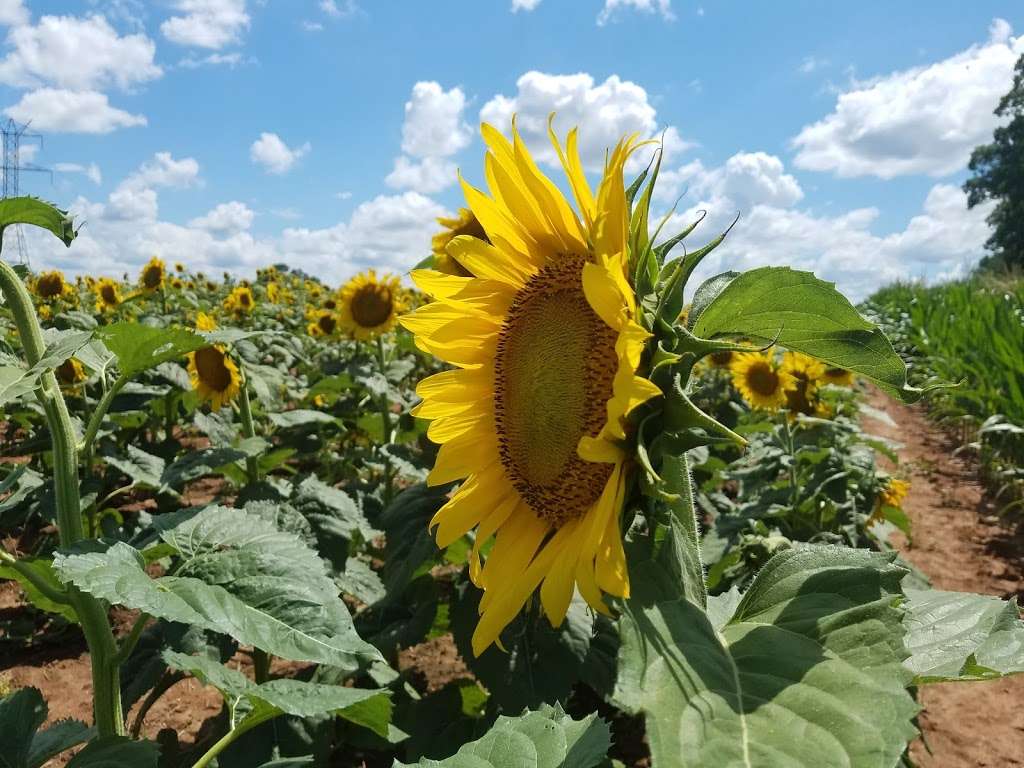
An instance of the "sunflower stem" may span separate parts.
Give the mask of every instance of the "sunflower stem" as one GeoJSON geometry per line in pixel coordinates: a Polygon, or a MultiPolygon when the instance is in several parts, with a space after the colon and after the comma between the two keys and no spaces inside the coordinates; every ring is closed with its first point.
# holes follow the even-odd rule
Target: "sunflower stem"
{"type": "MultiPolygon", "coordinates": [[[[78,445],[68,410],[52,368],[42,373],[36,395],[45,413],[52,443],[54,484],[59,538],[62,548],[69,548],[85,538],[79,488],[78,445]]],[[[124,729],[120,692],[119,667],[116,661],[116,643],[103,602],[69,584],[67,588],[67,599],[74,609],[81,624],[90,652],[95,723],[99,736],[123,735],[124,729]]],[[[21,341],[25,359],[30,367],[39,363],[45,350],[42,332],[30,295],[15,271],[0,259],[0,289],[11,312],[21,341]]]]}
{"type": "MultiPolygon", "coordinates": [[[[393,490],[392,467],[390,456],[385,449],[392,441],[392,426],[390,404],[386,392],[377,399],[381,417],[382,433],[382,439],[379,451],[384,464],[384,478],[383,497],[384,507],[388,506],[392,499],[393,490]]],[[[386,353],[382,336],[378,335],[376,341],[376,357],[380,373],[387,384],[387,366],[386,353]]]]}
{"type": "MultiPolygon", "coordinates": [[[[256,437],[249,393],[248,379],[243,370],[240,390],[239,405],[239,414],[242,422],[243,434],[246,439],[256,437]]],[[[246,456],[246,469],[249,483],[253,484],[259,481],[259,468],[257,459],[253,456],[246,456]]]]}
{"type": "Polygon", "coordinates": [[[83,439],[78,445],[78,450],[83,454],[83,463],[88,471],[91,467],[93,444],[102,422],[108,411],[114,399],[120,391],[130,381],[122,374],[104,393],[102,398],[91,415],[83,439]]]}

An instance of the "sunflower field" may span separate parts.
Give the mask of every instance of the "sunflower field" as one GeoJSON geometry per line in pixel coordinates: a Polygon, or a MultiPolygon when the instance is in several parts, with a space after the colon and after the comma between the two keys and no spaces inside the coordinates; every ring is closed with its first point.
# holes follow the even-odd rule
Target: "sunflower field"
{"type": "MultiPolygon", "coordinates": [[[[69,276],[0,264],[0,578],[16,583],[31,608],[15,622],[0,618],[0,651],[7,659],[43,646],[84,642],[89,654],[91,717],[46,723],[50,704],[38,688],[0,685],[0,765],[150,768],[372,766],[471,768],[679,768],[693,766],[909,766],[922,686],[938,682],[987,680],[1024,671],[1024,627],[1012,600],[936,590],[893,549],[892,537],[914,535],[901,504],[912,489],[901,469],[883,471],[876,458],[895,458],[891,444],[872,435],[865,385],[911,403],[951,380],[908,383],[906,366],[883,331],[826,282],[783,265],[721,274],[694,286],[693,271],[727,234],[696,244],[698,220],[677,233],[650,215],[659,160],[633,180],[626,163],[644,143],[629,135],[611,148],[596,186],[583,173],[575,132],[550,138],[565,172],[556,182],[541,172],[518,135],[484,125],[486,191],[462,181],[466,208],[440,223],[431,254],[404,276],[367,271],[336,287],[287,265],[266,266],[250,280],[206,274],[154,257],[136,276],[69,276]],[[192,679],[216,693],[217,711],[187,732],[152,725],[162,698],[192,679]]],[[[70,245],[77,227],[64,211],[34,198],[0,201],[0,227],[37,226],[70,245]]]]}

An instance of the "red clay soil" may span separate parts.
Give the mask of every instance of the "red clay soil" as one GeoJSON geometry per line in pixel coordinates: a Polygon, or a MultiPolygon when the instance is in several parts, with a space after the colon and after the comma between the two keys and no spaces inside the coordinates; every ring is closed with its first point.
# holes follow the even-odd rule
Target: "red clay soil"
{"type": "MultiPolygon", "coordinates": [[[[876,390],[869,393],[869,404],[888,413],[897,426],[865,418],[864,430],[900,443],[900,465],[885,468],[910,479],[912,487],[903,507],[912,521],[912,541],[901,545],[904,557],[928,576],[937,589],[983,593],[1008,598],[1021,595],[1024,584],[1024,537],[1000,523],[995,505],[984,494],[975,470],[968,462],[952,455],[956,447],[941,430],[928,421],[922,408],[899,404],[876,390]]],[[[919,720],[925,738],[912,745],[911,754],[919,768],[1010,768],[1024,764],[1024,675],[996,681],[936,684],[923,687],[920,697],[924,708],[919,720]]]]}

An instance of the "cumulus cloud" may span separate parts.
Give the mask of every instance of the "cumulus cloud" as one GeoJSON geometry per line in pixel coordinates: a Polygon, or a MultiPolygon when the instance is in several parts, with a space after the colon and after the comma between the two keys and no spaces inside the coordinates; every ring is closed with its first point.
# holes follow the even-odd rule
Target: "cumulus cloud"
{"type": "Polygon", "coordinates": [[[239,42],[242,35],[250,26],[250,18],[246,10],[246,0],[177,0],[173,7],[182,15],[172,16],[161,24],[161,32],[166,39],[179,45],[217,50],[239,42]]]}
{"type": "Polygon", "coordinates": [[[706,169],[700,160],[695,160],[677,169],[664,171],[659,175],[655,198],[665,201],[674,201],[685,189],[689,194],[709,200],[725,200],[740,211],[748,210],[755,205],[763,204],[778,207],[789,207],[802,200],[804,193],[795,177],[784,172],[783,162],[777,157],[763,152],[740,152],[729,158],[720,168],[706,169]]]}
{"type": "Polygon", "coordinates": [[[49,84],[64,89],[84,91],[114,86],[124,89],[162,76],[162,69],[154,63],[155,43],[143,34],[121,35],[100,15],[82,18],[67,16],[43,16],[36,25],[17,26],[8,34],[7,44],[11,49],[0,62],[0,82],[20,88],[34,88],[49,84]]]}
{"type": "Polygon", "coordinates": [[[290,147],[275,133],[264,132],[250,147],[250,157],[253,162],[263,166],[268,173],[281,175],[288,172],[294,166],[297,161],[310,152],[311,146],[309,142],[294,148],[290,147]]]}
{"type": "Polygon", "coordinates": [[[255,214],[247,205],[238,201],[233,201],[219,204],[203,216],[196,218],[189,222],[189,226],[215,233],[230,234],[246,231],[251,227],[255,214]]]}
{"type": "Polygon", "coordinates": [[[23,0],[0,0],[0,25],[15,26],[19,26],[28,23],[30,18],[29,12],[24,5],[23,0]]]}
{"type": "Polygon", "coordinates": [[[521,10],[528,12],[533,10],[540,4],[541,0],[512,0],[511,9],[513,13],[517,12],[521,10]]]}
{"type": "Polygon", "coordinates": [[[447,91],[437,82],[419,82],[414,85],[410,99],[405,105],[405,115],[402,132],[402,150],[404,154],[397,157],[392,172],[384,179],[388,185],[400,189],[410,189],[423,193],[437,192],[456,182],[455,165],[447,159],[464,148],[471,142],[472,132],[463,117],[467,99],[461,88],[455,87],[447,91]]]}
{"type": "Polygon", "coordinates": [[[120,186],[133,188],[156,187],[168,187],[187,188],[197,183],[199,179],[199,164],[194,158],[188,157],[180,159],[174,159],[169,152],[164,151],[155,153],[153,160],[143,164],[122,182],[120,186]]]}
{"type": "Polygon", "coordinates": [[[605,0],[604,5],[597,18],[597,25],[602,26],[613,20],[622,9],[630,9],[648,13],[658,13],[665,21],[675,21],[675,16],[671,8],[671,0],[605,0]]]}
{"type": "MultiPolygon", "coordinates": [[[[547,126],[549,114],[555,112],[555,131],[562,137],[574,126],[579,126],[579,148],[583,164],[591,171],[600,170],[603,165],[606,149],[614,145],[622,135],[635,132],[646,138],[657,137],[661,134],[655,109],[643,87],[614,75],[597,85],[590,74],[554,75],[531,70],[517,79],[517,91],[514,96],[496,95],[481,108],[480,118],[507,133],[514,113],[517,117],[517,126],[524,140],[539,160],[553,167],[559,166],[558,158],[548,139],[547,126]]],[[[665,136],[666,161],[692,145],[684,140],[674,127],[669,127],[665,136]]]]}
{"type": "Polygon", "coordinates": [[[54,164],[53,168],[58,173],[81,174],[97,185],[102,184],[102,174],[100,168],[95,162],[91,163],[87,166],[79,163],[59,162],[54,164]]]}
{"type": "Polygon", "coordinates": [[[23,95],[20,101],[4,110],[6,115],[21,123],[32,122],[33,128],[50,133],[75,133],[104,134],[120,128],[147,125],[147,120],[143,115],[133,114],[110,105],[107,95],[96,91],[74,91],[63,89],[41,88],[23,95]]]}
{"type": "Polygon", "coordinates": [[[1024,49],[1024,37],[1013,37],[1009,23],[997,18],[990,28],[989,40],[936,63],[896,72],[864,82],[855,83],[851,89],[839,95],[834,111],[819,121],[804,127],[792,142],[797,152],[795,164],[802,169],[832,171],[842,177],[873,175],[885,179],[908,174],[946,175],[964,167],[974,146],[989,140],[999,120],[991,113],[1012,82],[1014,64],[1024,49]]]}

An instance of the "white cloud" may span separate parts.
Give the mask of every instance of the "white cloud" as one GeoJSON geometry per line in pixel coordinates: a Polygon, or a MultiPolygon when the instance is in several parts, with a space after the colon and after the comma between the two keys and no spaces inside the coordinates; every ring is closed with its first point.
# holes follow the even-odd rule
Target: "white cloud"
{"type": "Polygon", "coordinates": [[[12,49],[0,62],[0,82],[17,87],[32,88],[50,85],[69,90],[88,91],[114,86],[124,89],[162,76],[162,69],[154,63],[155,43],[143,34],[121,35],[101,16],[95,15],[83,18],[68,16],[43,16],[36,25],[14,27],[7,36],[7,45],[12,49]]]}
{"type": "Polygon", "coordinates": [[[25,7],[22,0],[0,0],[0,25],[15,26],[20,26],[28,23],[30,18],[29,12],[25,7]]]}
{"type": "Polygon", "coordinates": [[[236,51],[227,54],[215,53],[200,57],[191,56],[187,56],[183,58],[178,62],[178,66],[187,69],[195,69],[204,66],[226,66],[231,69],[233,69],[243,63],[249,63],[255,60],[251,58],[245,59],[241,52],[236,51]]]}
{"type": "Polygon", "coordinates": [[[622,9],[631,9],[648,13],[657,12],[664,20],[669,21],[676,20],[671,8],[671,0],[605,0],[605,3],[597,18],[598,25],[603,26],[609,21],[614,19],[615,15],[622,9]]]}
{"type": "Polygon", "coordinates": [[[404,156],[399,156],[395,160],[393,169],[385,179],[386,184],[396,189],[411,189],[424,193],[435,193],[452,185],[457,177],[457,169],[454,163],[443,158],[427,157],[417,161],[404,156]]]}
{"type": "Polygon", "coordinates": [[[410,189],[423,193],[438,192],[456,181],[455,165],[447,159],[467,146],[471,142],[472,131],[463,118],[467,98],[459,87],[445,91],[438,82],[419,82],[414,85],[410,99],[405,105],[405,116],[402,132],[402,155],[395,159],[394,170],[384,179],[388,185],[400,189],[410,189]]]}
{"type": "Polygon", "coordinates": [[[1011,36],[1012,30],[1006,21],[997,18],[990,28],[990,39],[984,45],[975,45],[942,61],[893,73],[864,82],[839,95],[834,111],[823,119],[806,127],[792,140],[797,153],[794,164],[808,170],[831,171],[842,177],[873,175],[885,179],[908,174],[946,175],[964,167],[974,146],[989,140],[999,120],[991,113],[1012,82],[1014,64],[1024,49],[1024,38],[1011,36]]]}
{"type": "MultiPolygon", "coordinates": [[[[579,126],[579,149],[583,163],[590,170],[599,170],[603,165],[606,150],[611,147],[625,134],[639,132],[642,137],[659,137],[661,132],[656,117],[656,111],[643,87],[614,75],[597,85],[590,74],[554,75],[530,70],[517,80],[517,93],[511,97],[499,94],[486,103],[481,110],[480,118],[508,134],[513,114],[517,115],[517,126],[524,140],[539,160],[553,167],[559,166],[558,158],[548,139],[547,126],[549,114],[555,113],[555,131],[562,138],[573,127],[579,126]]],[[[690,146],[673,126],[666,133],[666,161],[690,146]]],[[[641,166],[645,164],[648,156],[644,157],[641,166]]]]}
{"type": "Polygon", "coordinates": [[[528,12],[533,10],[540,4],[541,0],[512,0],[511,9],[513,13],[517,12],[521,10],[528,12]]]}
{"type": "Polygon", "coordinates": [[[355,0],[341,0],[340,4],[337,0],[321,0],[319,6],[322,12],[333,18],[344,18],[354,15],[359,10],[355,0]]]}
{"type": "Polygon", "coordinates": [[[160,29],[165,38],[176,44],[217,50],[240,41],[242,33],[249,28],[250,18],[246,10],[246,0],[176,0],[175,9],[184,15],[173,16],[162,23],[160,29]]]}
{"type": "Polygon", "coordinates": [[[802,61],[798,68],[798,71],[803,74],[809,74],[829,65],[828,59],[824,59],[813,56],[806,56],[802,61]]]}
{"type": "Polygon", "coordinates": [[[656,190],[657,199],[672,202],[685,188],[690,195],[711,200],[724,199],[741,212],[746,211],[757,205],[766,205],[785,208],[794,205],[802,199],[804,194],[798,182],[792,175],[785,173],[783,163],[778,157],[762,152],[741,152],[730,157],[722,167],[707,170],[698,159],[675,170],[667,170],[659,174],[656,190]]]}
{"type": "Polygon", "coordinates": [[[91,163],[87,166],[79,163],[57,162],[53,167],[56,172],[61,173],[77,173],[85,175],[91,181],[97,185],[102,184],[102,174],[100,168],[95,162],[91,163]]]}
{"type": "Polygon", "coordinates": [[[199,164],[194,158],[188,157],[176,161],[169,152],[164,151],[155,153],[153,161],[142,164],[137,171],[130,175],[122,182],[120,186],[133,188],[156,187],[168,187],[187,188],[197,183],[199,179],[199,164]]]}
{"type": "Polygon", "coordinates": [[[215,233],[232,234],[248,230],[251,226],[255,216],[254,212],[246,205],[238,201],[232,201],[218,205],[203,216],[196,218],[189,222],[189,226],[215,233]]]}
{"type": "Polygon", "coordinates": [[[107,95],[96,91],[74,91],[62,89],[42,88],[23,95],[20,101],[4,110],[5,114],[19,122],[26,123],[31,121],[34,129],[45,132],[53,132],[104,134],[119,128],[147,125],[147,118],[110,106],[107,95]]]}
{"type": "Polygon", "coordinates": [[[324,26],[322,23],[306,20],[301,21],[301,26],[304,31],[311,32],[319,32],[324,30],[324,26]]]}
{"type": "Polygon", "coordinates": [[[289,171],[299,159],[309,153],[311,146],[309,142],[297,147],[291,148],[275,133],[264,132],[250,147],[250,157],[252,161],[263,166],[267,172],[275,174],[283,174],[289,171]]]}

